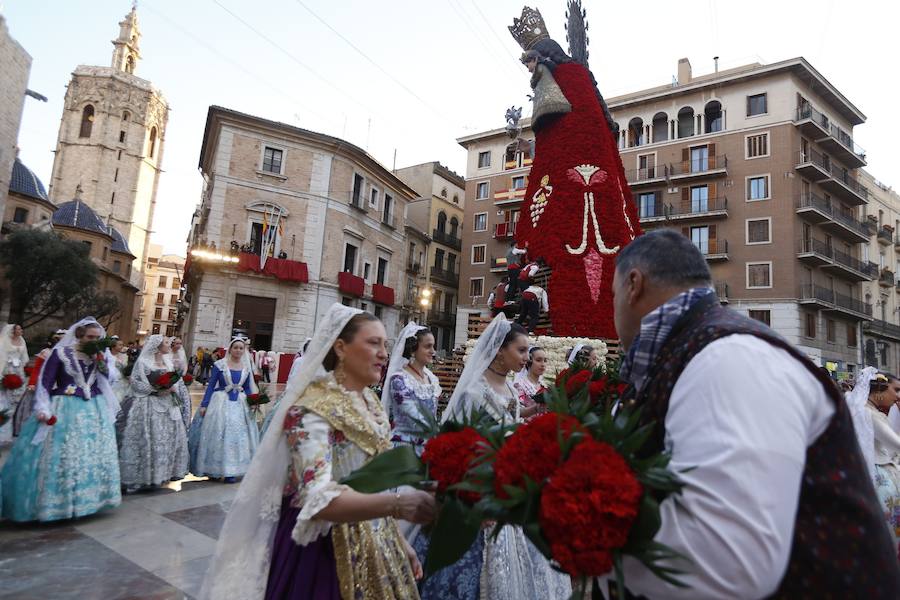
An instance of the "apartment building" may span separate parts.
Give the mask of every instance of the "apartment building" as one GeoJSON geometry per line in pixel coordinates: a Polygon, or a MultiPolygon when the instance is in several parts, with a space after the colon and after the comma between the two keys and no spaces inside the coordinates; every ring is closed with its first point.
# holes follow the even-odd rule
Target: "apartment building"
{"type": "Polygon", "coordinates": [[[160,334],[173,336],[178,334],[180,319],[183,315],[180,310],[181,298],[182,276],[184,271],[185,257],[164,253],[161,245],[151,243],[148,248],[144,276],[141,312],[141,323],[137,334],[142,341],[147,335],[160,334]]]}
{"type": "MultiPolygon", "coordinates": [[[[858,179],[857,170],[866,164],[864,152],[853,142],[853,127],[866,121],[861,111],[802,57],[767,65],[751,64],[694,78],[688,59],[679,60],[677,83],[608,99],[623,162],[644,229],[672,226],[691,238],[709,262],[721,300],[752,317],[767,322],[819,364],[839,373],[853,373],[862,361],[861,324],[874,320],[872,301],[867,301],[863,286],[879,279],[879,266],[865,253],[875,232],[865,215],[870,199],[869,188],[858,179]]],[[[518,219],[528,170],[527,158],[518,156],[502,128],[457,140],[469,151],[464,248],[485,247],[484,261],[463,266],[463,288],[467,289],[469,304],[483,309],[485,296],[503,272],[502,253],[518,219]]]]}
{"type": "Polygon", "coordinates": [[[407,203],[418,195],[362,149],[344,140],[216,106],[210,107],[200,155],[200,169],[205,181],[201,204],[193,218],[185,276],[187,294],[184,303],[188,316],[184,331],[188,348],[221,346],[234,334],[250,337],[253,348],[289,352],[298,350],[333,303],[341,302],[373,313],[384,321],[389,337],[397,336],[399,316],[395,293],[403,281],[403,262],[407,247],[404,218],[407,203]]]}
{"type": "MultiPolygon", "coordinates": [[[[409,273],[406,279],[405,296],[416,298],[423,312],[419,322],[430,327],[435,337],[437,351],[447,354],[454,348],[457,304],[462,244],[461,227],[464,215],[464,179],[438,162],[429,162],[396,170],[395,175],[417,192],[420,196],[407,205],[407,221],[413,230],[427,233],[430,240],[425,249],[424,262],[419,262],[421,279],[417,274],[409,273]]],[[[415,256],[417,252],[415,239],[410,239],[410,255],[415,256]]],[[[420,238],[419,243],[426,241],[420,238]]]]}

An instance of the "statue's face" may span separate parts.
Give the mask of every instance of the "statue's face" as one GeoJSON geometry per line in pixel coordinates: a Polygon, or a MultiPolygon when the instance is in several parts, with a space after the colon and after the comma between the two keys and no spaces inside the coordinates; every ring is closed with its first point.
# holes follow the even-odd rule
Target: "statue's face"
{"type": "Polygon", "coordinates": [[[526,60],[524,64],[525,64],[527,68],[530,73],[534,73],[537,63],[537,59],[538,58],[534,57],[526,60]]]}

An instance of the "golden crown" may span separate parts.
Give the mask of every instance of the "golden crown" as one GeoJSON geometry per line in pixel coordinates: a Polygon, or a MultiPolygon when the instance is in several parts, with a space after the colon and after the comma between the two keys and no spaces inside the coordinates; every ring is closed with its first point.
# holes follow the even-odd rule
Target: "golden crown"
{"type": "Polygon", "coordinates": [[[517,19],[514,18],[514,24],[508,28],[513,37],[525,51],[532,49],[536,43],[549,37],[545,23],[538,9],[534,9],[527,7],[523,7],[521,17],[517,19]]]}

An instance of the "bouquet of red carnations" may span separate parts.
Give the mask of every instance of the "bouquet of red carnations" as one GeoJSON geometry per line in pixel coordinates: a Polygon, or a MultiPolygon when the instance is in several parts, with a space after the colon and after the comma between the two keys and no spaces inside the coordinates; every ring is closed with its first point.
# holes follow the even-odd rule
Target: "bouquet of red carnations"
{"type": "Polygon", "coordinates": [[[640,453],[655,424],[642,422],[641,411],[621,399],[625,387],[618,378],[615,367],[593,371],[578,365],[561,374],[556,385],[543,394],[549,412],[520,425],[501,426],[479,414],[464,423],[424,423],[425,450],[420,460],[409,446],[382,453],[343,481],[358,491],[374,492],[404,484],[425,488],[429,479],[435,480],[442,506],[433,530],[425,567],[428,574],[457,561],[472,544],[484,522],[520,526],[527,537],[556,566],[586,586],[588,578],[613,573],[624,598],[623,556],[632,556],[659,577],[678,586],[677,570],[662,563],[679,555],[653,539],[660,526],[659,502],[670,494],[679,492],[683,483],[668,467],[670,457],[663,453],[640,453]]]}
{"type": "Polygon", "coordinates": [[[9,390],[15,390],[21,387],[24,382],[22,378],[18,375],[14,373],[10,373],[3,376],[1,381],[4,389],[9,390]]]}
{"type": "Polygon", "coordinates": [[[149,383],[156,389],[161,391],[171,389],[182,377],[180,372],[176,370],[165,372],[152,375],[149,378],[149,383]]]}
{"type": "Polygon", "coordinates": [[[260,392],[247,395],[246,400],[248,405],[252,408],[258,407],[262,405],[270,402],[270,398],[267,393],[265,387],[260,387],[260,392]]]}
{"type": "Polygon", "coordinates": [[[184,385],[189,386],[193,383],[194,379],[195,378],[191,375],[186,373],[186,374],[182,375],[181,380],[186,384],[184,385]]]}

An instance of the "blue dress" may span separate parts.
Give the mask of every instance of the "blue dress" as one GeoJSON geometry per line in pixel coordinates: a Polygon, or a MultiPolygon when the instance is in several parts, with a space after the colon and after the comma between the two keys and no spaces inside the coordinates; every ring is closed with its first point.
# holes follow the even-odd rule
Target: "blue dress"
{"type": "Polygon", "coordinates": [[[57,421],[55,426],[42,428],[34,413],[26,420],[1,474],[3,517],[16,521],[51,521],[85,516],[121,504],[119,468],[115,434],[115,419],[95,380],[103,374],[96,373],[93,361],[84,362],[76,358],[71,347],[53,352],[46,362],[39,385],[44,386],[50,396],[50,408],[57,421]],[[79,372],[89,392],[88,397],[70,374],[79,372]],[[39,440],[45,431],[47,436],[39,440]]]}
{"type": "Polygon", "coordinates": [[[189,435],[189,449],[192,473],[217,478],[242,476],[246,473],[259,442],[259,431],[246,403],[247,395],[252,393],[252,372],[228,369],[224,361],[218,361],[213,367],[201,407],[207,409],[204,417],[198,410],[189,435]]]}

